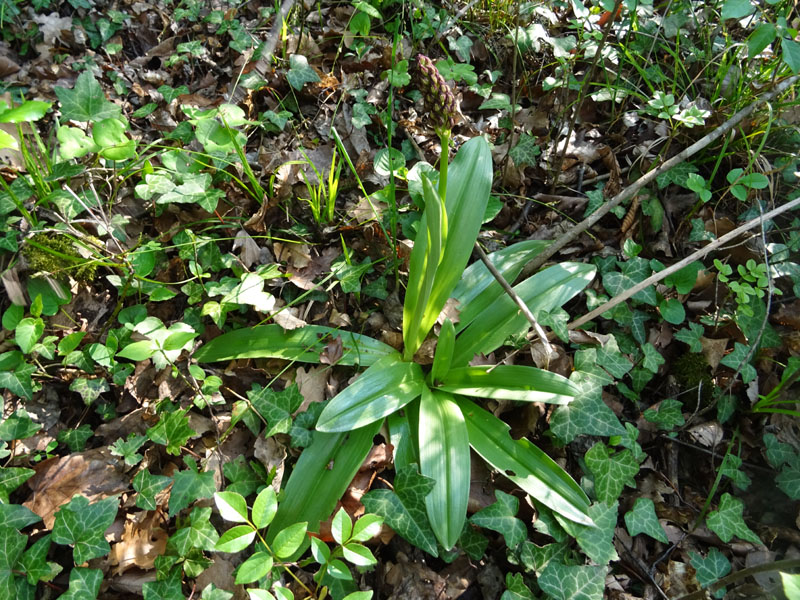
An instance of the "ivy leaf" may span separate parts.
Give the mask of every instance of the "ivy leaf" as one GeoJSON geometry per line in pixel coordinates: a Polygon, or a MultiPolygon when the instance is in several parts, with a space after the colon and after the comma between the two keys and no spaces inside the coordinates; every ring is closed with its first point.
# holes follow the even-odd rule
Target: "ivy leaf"
{"type": "Polygon", "coordinates": [[[794,450],[789,444],[779,441],[777,437],[771,433],[767,433],[763,436],[763,440],[766,451],[766,457],[770,465],[775,469],[779,469],[785,464],[792,464],[797,456],[794,450]]]}
{"type": "Polygon", "coordinates": [[[84,568],[76,567],[70,573],[69,590],[58,598],[61,600],[96,600],[103,578],[103,572],[99,569],[84,568]]]}
{"type": "Polygon", "coordinates": [[[188,525],[182,527],[168,539],[168,548],[174,548],[180,556],[185,556],[193,549],[213,551],[219,539],[219,535],[214,527],[209,521],[212,511],[211,507],[194,507],[190,515],[188,525]]]}
{"type": "Polygon", "coordinates": [[[537,157],[541,154],[541,149],[536,142],[536,137],[523,133],[520,137],[519,141],[516,146],[509,151],[509,155],[517,166],[528,165],[535,166],[537,157]]]}
{"type": "Polygon", "coordinates": [[[19,530],[28,526],[41,520],[41,517],[26,507],[15,504],[0,504],[0,526],[11,527],[19,530]]]}
{"type": "Polygon", "coordinates": [[[782,469],[781,473],[777,476],[775,480],[779,488],[792,499],[795,500],[800,499],[800,464],[796,461],[791,465],[787,466],[782,469]]]}
{"type": "Polygon", "coordinates": [[[146,433],[148,438],[154,442],[166,446],[167,453],[177,456],[180,455],[181,448],[188,440],[196,432],[189,427],[189,419],[187,415],[188,411],[176,410],[168,413],[162,413],[160,420],[155,426],[148,429],[146,433]]]}
{"type": "Polygon", "coordinates": [[[13,571],[24,551],[27,543],[27,537],[10,527],[4,526],[0,526],[0,597],[11,598],[16,598],[16,585],[14,573],[13,571]]]}
{"type": "Polygon", "coordinates": [[[13,467],[2,467],[0,470],[0,501],[4,503],[9,503],[9,494],[15,490],[26,481],[32,477],[35,473],[32,469],[13,467]]]}
{"type": "Polygon", "coordinates": [[[166,580],[145,582],[142,588],[143,596],[143,600],[185,600],[185,595],[183,594],[180,576],[181,571],[178,569],[174,569],[166,580]]]}
{"type": "Polygon", "coordinates": [[[597,350],[597,364],[603,368],[615,378],[620,379],[632,369],[633,365],[629,359],[620,352],[616,339],[611,335],[609,341],[597,350]]]}
{"type": "Polygon", "coordinates": [[[476,561],[480,560],[483,556],[488,545],[488,539],[477,530],[477,528],[472,526],[469,522],[465,522],[464,528],[458,541],[458,546],[472,559],[476,561]]]}
{"type": "Polygon", "coordinates": [[[268,438],[276,433],[289,433],[292,422],[292,413],[302,404],[303,398],[296,383],[281,391],[277,391],[254,384],[252,388],[247,395],[253,407],[264,419],[267,423],[267,430],[264,435],[268,438]]]}
{"type": "MultiPolygon", "coordinates": [[[[697,581],[702,587],[706,587],[717,581],[728,574],[731,570],[731,565],[728,559],[716,548],[712,547],[706,557],[696,552],[689,552],[690,560],[691,565],[695,568],[697,581]]],[[[716,597],[723,597],[726,589],[722,588],[715,593],[716,597]]]]}
{"type": "Polygon", "coordinates": [[[661,365],[665,363],[665,359],[652,344],[648,342],[642,348],[644,355],[642,366],[649,371],[653,373],[657,373],[661,365]]]}
{"type": "Polygon", "coordinates": [[[523,545],[519,554],[521,562],[527,570],[534,572],[539,576],[546,566],[552,561],[565,563],[568,559],[569,553],[569,543],[565,541],[547,544],[541,547],[531,542],[526,540],[523,545]]]}
{"type": "Polygon", "coordinates": [[[156,510],[157,506],[155,500],[155,495],[167,486],[173,480],[169,477],[151,474],[148,469],[143,469],[136,474],[133,480],[133,487],[138,493],[136,500],[136,506],[144,510],[156,510]]]}
{"type": "Polygon", "coordinates": [[[0,388],[4,388],[16,395],[29,401],[33,398],[31,375],[36,371],[36,366],[24,363],[15,368],[13,371],[0,371],[0,388]]]}
{"type": "Polygon", "coordinates": [[[395,487],[394,491],[386,489],[373,490],[363,496],[362,501],[367,511],[382,516],[386,524],[402,537],[415,546],[434,556],[438,556],[436,539],[429,523],[424,500],[435,484],[434,480],[418,473],[417,465],[413,464],[398,470],[394,483],[395,487]]]}
{"type": "Polygon", "coordinates": [[[651,408],[644,411],[644,416],[646,420],[659,426],[659,428],[668,431],[677,426],[682,426],[685,422],[681,412],[682,406],[681,402],[672,398],[667,398],[662,401],[657,410],[651,408]]]}
{"type": "Polygon", "coordinates": [[[100,85],[95,79],[91,71],[87,70],[78,77],[72,90],[61,87],[55,87],[55,93],[61,102],[62,121],[73,120],[83,122],[96,122],[105,119],[120,117],[121,108],[115,104],[107,100],[100,85]]]}
{"type": "Polygon", "coordinates": [[[109,383],[103,378],[90,378],[78,377],[70,385],[69,390],[78,393],[82,398],[86,406],[90,406],[99,398],[102,393],[110,391],[109,383]]]}
{"type": "Polygon", "coordinates": [[[519,507],[519,502],[517,498],[499,490],[495,490],[497,502],[477,512],[470,518],[470,522],[477,526],[486,528],[502,534],[509,549],[514,549],[527,538],[527,531],[523,521],[515,517],[519,507]]]}
{"type": "Polygon", "coordinates": [[[213,583],[209,583],[202,591],[201,600],[231,600],[233,593],[217,588],[213,583]]]}
{"type": "Polygon", "coordinates": [[[639,465],[630,450],[625,449],[612,455],[608,447],[601,442],[597,442],[585,455],[585,461],[594,478],[596,496],[603,502],[610,504],[618,499],[626,483],[631,487],[635,487],[633,477],[639,472],[639,465]]]}
{"type": "Polygon", "coordinates": [[[735,371],[740,370],[743,383],[748,383],[756,378],[757,375],[755,367],[750,363],[752,356],[748,359],[750,352],[750,346],[736,342],[735,341],[734,350],[725,356],[720,360],[720,364],[727,366],[735,371]]]}
{"type": "Polygon", "coordinates": [[[505,581],[506,589],[499,600],[535,600],[534,596],[528,587],[525,585],[522,574],[518,573],[507,573],[505,581]]]}
{"type": "Polygon", "coordinates": [[[243,274],[240,283],[235,286],[229,293],[224,296],[220,302],[222,304],[234,304],[239,305],[244,304],[253,306],[256,311],[264,313],[270,312],[275,306],[275,297],[271,294],[264,291],[265,280],[259,275],[251,272],[243,274]]]}
{"type": "Polygon", "coordinates": [[[24,569],[28,583],[35,586],[40,580],[48,581],[55,575],[52,565],[47,562],[47,557],[51,544],[51,535],[46,535],[35,542],[30,548],[26,550],[21,559],[20,563],[24,569]]]}
{"type": "Polygon", "coordinates": [[[30,416],[24,409],[20,408],[1,423],[0,424],[0,440],[7,441],[22,440],[32,436],[41,429],[41,425],[34,423],[30,416]]]}
{"type": "Polygon", "coordinates": [[[259,486],[265,483],[247,462],[243,456],[239,455],[234,460],[223,465],[223,474],[231,483],[226,487],[226,491],[235,492],[245,497],[248,496],[257,490],[259,486]]]}
{"type": "Polygon", "coordinates": [[[185,461],[190,468],[175,474],[168,507],[168,516],[173,516],[196,500],[203,498],[210,498],[216,490],[213,472],[198,472],[196,461],[190,457],[186,457],[185,461]]]}
{"type": "Polygon", "coordinates": [[[628,532],[632,536],[644,533],[655,539],[664,543],[668,543],[668,538],[656,515],[653,501],[648,498],[640,498],[636,499],[633,509],[625,514],[624,518],[628,532]]]}
{"type": "Polygon", "coordinates": [[[59,544],[73,544],[73,556],[75,564],[82,564],[91,559],[105,555],[110,551],[110,547],[105,538],[105,531],[114,521],[118,508],[118,500],[115,496],[90,504],[88,498],[76,494],[67,504],[61,506],[55,515],[55,522],[53,528],[53,541],[59,544]]]}
{"type": "Polygon", "coordinates": [[[693,322],[689,324],[689,329],[682,329],[675,333],[674,337],[679,340],[689,345],[690,352],[695,353],[700,353],[702,350],[702,344],[700,340],[704,332],[702,325],[693,322]]]}
{"type": "Polygon", "coordinates": [[[111,454],[118,456],[123,457],[125,464],[130,466],[134,466],[140,462],[143,456],[137,452],[147,440],[147,436],[131,433],[126,441],[120,438],[110,447],[111,454]]]}
{"type": "Polygon", "coordinates": [[[574,537],[585,554],[596,564],[605,565],[610,561],[618,558],[616,551],[613,544],[614,532],[617,522],[618,503],[609,506],[601,502],[590,506],[587,512],[597,527],[584,526],[568,520],[555,513],[555,517],[564,530],[570,535],[574,537]]]}
{"type": "Polygon", "coordinates": [[[709,528],[717,534],[722,541],[726,543],[730,541],[734,535],[742,539],[758,544],[762,543],[756,534],[748,528],[743,519],[743,502],[727,493],[724,493],[721,499],[718,509],[709,513],[706,521],[709,528]]]}
{"type": "MultiPolygon", "coordinates": [[[[553,434],[563,443],[569,443],[581,434],[603,436],[622,435],[626,432],[613,412],[602,400],[599,395],[591,394],[581,394],[571,404],[558,406],[555,411],[550,423],[553,434]]],[[[576,374],[569,378],[580,385],[582,376],[576,374]]]]}
{"type": "Polygon", "coordinates": [[[290,429],[289,434],[291,437],[291,446],[297,448],[304,448],[310,445],[313,440],[314,428],[319,416],[324,408],[324,403],[311,403],[306,411],[297,415],[290,429]]]}
{"type": "Polygon", "coordinates": [[[293,88],[299,91],[302,90],[304,84],[307,83],[321,81],[315,70],[309,65],[306,57],[302,55],[294,54],[290,56],[290,68],[287,74],[287,80],[293,88]]]}
{"type": "Polygon", "coordinates": [[[390,84],[394,87],[402,87],[409,84],[411,80],[408,70],[408,60],[403,60],[396,62],[392,68],[382,72],[381,77],[383,79],[387,79],[390,84]]]}
{"type": "Polygon", "coordinates": [[[80,452],[84,450],[86,443],[90,437],[94,436],[94,432],[91,426],[87,424],[84,424],[76,429],[66,429],[59,432],[57,436],[57,441],[66,445],[71,452],[80,452]]]}
{"type": "Polygon", "coordinates": [[[720,474],[733,480],[734,485],[739,489],[745,490],[749,487],[751,480],[740,468],[742,464],[742,458],[732,454],[726,454],[719,469],[720,474]]]}
{"type": "Polygon", "coordinates": [[[557,562],[551,562],[543,572],[537,581],[542,591],[555,600],[602,600],[607,568],[603,566],[567,566],[557,562]]]}

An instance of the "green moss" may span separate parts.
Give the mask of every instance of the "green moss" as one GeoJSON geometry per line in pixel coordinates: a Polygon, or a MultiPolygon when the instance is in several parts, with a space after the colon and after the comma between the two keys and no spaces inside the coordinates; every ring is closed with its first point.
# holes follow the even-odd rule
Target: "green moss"
{"type": "Polygon", "coordinates": [[[702,401],[705,405],[711,400],[713,393],[713,388],[714,384],[712,379],[710,366],[702,354],[687,353],[680,356],[673,363],[671,371],[683,391],[696,389],[702,383],[702,401]]]}
{"type": "Polygon", "coordinates": [[[77,281],[85,283],[93,281],[96,275],[97,265],[82,256],[71,239],[64,234],[53,234],[37,233],[25,243],[22,252],[33,271],[47,273],[56,277],[63,278],[68,275],[77,281]]]}

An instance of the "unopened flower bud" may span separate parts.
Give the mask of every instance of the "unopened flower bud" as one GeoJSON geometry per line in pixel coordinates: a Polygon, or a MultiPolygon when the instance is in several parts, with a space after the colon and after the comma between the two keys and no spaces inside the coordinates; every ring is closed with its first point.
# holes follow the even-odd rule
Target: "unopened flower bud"
{"type": "Polygon", "coordinates": [[[425,105],[429,111],[432,123],[434,129],[452,129],[456,122],[457,108],[455,96],[429,57],[420,54],[416,57],[419,71],[419,84],[425,105]]]}

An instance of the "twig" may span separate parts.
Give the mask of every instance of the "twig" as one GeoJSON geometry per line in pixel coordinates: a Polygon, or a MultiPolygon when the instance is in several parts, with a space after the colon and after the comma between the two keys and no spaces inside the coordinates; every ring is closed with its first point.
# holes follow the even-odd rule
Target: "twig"
{"type": "Polygon", "coordinates": [[[794,75],[775,86],[773,90],[765,94],[748,106],[740,110],[724,123],[716,129],[663,163],[657,168],[645,174],[606,203],[586,219],[562,235],[527,265],[523,271],[523,277],[529,276],[560,250],[577,238],[580,234],[590,228],[615,207],[627,199],[632,197],[642,188],[649,184],[663,173],[686,160],[730,131],[739,123],[747,117],[760,105],[783,93],[800,79],[800,75],[794,75]]]}
{"type": "Polygon", "coordinates": [[[765,563],[742,569],[717,581],[706,588],[691,593],[680,597],[676,600],[704,600],[707,596],[707,592],[713,593],[722,588],[749,576],[762,573],[785,570],[796,568],[800,568],[800,559],[786,559],[770,563],[765,563]]]}
{"type": "Polygon", "coordinates": [[[475,247],[480,259],[503,289],[517,305],[523,314],[531,324],[540,338],[545,351],[545,367],[548,368],[550,359],[554,352],[547,335],[526,304],[513,289],[503,276],[491,262],[488,257],[476,241],[475,247]]]}
{"type": "Polygon", "coordinates": [[[712,251],[737,237],[743,233],[771,219],[800,205],[800,197],[792,201],[759,216],[749,221],[696,251],[690,255],[619,294],[595,309],[568,324],[568,329],[573,329],[593,319],[653,284],[657,283],[691,263],[703,257],[712,251]]]}

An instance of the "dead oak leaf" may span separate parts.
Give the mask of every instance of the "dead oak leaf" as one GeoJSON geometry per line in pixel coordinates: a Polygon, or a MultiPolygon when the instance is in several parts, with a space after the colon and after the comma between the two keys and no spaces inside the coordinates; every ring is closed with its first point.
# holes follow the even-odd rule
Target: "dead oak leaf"
{"type": "Polygon", "coordinates": [[[154,568],[154,560],[165,552],[168,536],[166,532],[158,526],[158,517],[156,512],[140,512],[126,520],[120,543],[114,544],[109,555],[111,561],[111,565],[116,567],[115,575],[119,575],[131,568],[136,567],[146,570],[154,568]]]}

